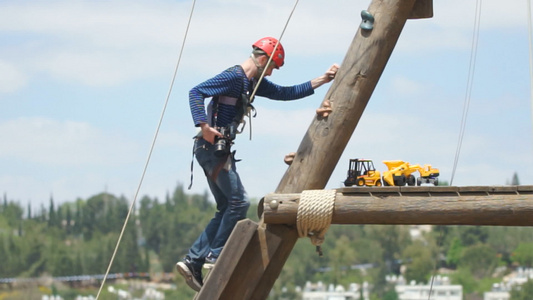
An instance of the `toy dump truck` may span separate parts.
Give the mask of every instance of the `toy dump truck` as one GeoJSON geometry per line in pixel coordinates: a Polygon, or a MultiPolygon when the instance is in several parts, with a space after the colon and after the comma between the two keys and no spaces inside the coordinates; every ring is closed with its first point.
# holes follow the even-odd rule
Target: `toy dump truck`
{"type": "Polygon", "coordinates": [[[392,161],[382,161],[388,167],[388,171],[383,171],[383,182],[385,186],[406,186],[404,185],[414,186],[416,182],[419,187],[422,183],[431,183],[436,186],[438,183],[439,170],[434,168],[430,165],[427,164],[422,167],[418,164],[412,165],[407,162],[399,160],[392,161]],[[419,171],[420,177],[415,179],[413,173],[419,171]]]}
{"type": "Polygon", "coordinates": [[[369,159],[350,159],[348,172],[347,177],[344,183],[345,186],[353,186],[354,184],[358,186],[380,186],[382,185],[380,172],[375,169],[373,162],[369,159]]]}
{"type": "Polygon", "coordinates": [[[393,160],[389,161],[382,161],[388,168],[388,170],[383,172],[383,182],[385,186],[405,186],[406,184],[410,186],[414,186],[416,182],[415,176],[411,174],[418,171],[419,165],[411,165],[407,162],[399,160],[393,160]]]}

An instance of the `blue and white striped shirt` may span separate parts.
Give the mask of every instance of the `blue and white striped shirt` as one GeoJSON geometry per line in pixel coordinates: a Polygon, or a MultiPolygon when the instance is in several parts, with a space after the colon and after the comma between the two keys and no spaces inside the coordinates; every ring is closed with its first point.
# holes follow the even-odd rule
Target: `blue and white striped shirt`
{"type": "MultiPolygon", "coordinates": [[[[243,92],[252,92],[255,79],[249,80],[246,76],[240,64],[232,67],[196,86],[190,90],[189,95],[190,108],[195,126],[199,126],[202,123],[212,123],[208,119],[205,107],[205,99],[209,97],[220,96],[224,96],[232,98],[239,98],[243,92]]],[[[286,87],[275,84],[263,78],[259,87],[256,92],[256,95],[276,100],[296,100],[313,94],[314,90],[311,85],[310,81],[297,85],[286,87]]],[[[219,103],[217,111],[217,122],[216,126],[221,127],[226,126],[232,122],[237,112],[236,106],[229,104],[219,103]]]]}

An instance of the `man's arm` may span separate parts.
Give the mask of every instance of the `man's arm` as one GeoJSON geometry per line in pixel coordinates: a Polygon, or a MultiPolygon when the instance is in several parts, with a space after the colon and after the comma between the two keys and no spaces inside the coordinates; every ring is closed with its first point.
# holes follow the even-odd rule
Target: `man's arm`
{"type": "Polygon", "coordinates": [[[202,138],[209,142],[209,143],[214,144],[215,136],[222,137],[223,137],[221,133],[214,128],[210,126],[206,123],[200,123],[199,127],[201,128],[202,134],[202,138]]]}
{"type": "Polygon", "coordinates": [[[333,64],[324,74],[312,80],[311,81],[311,85],[313,89],[315,89],[326,83],[330,82],[334,79],[339,67],[337,64],[333,64]]]}

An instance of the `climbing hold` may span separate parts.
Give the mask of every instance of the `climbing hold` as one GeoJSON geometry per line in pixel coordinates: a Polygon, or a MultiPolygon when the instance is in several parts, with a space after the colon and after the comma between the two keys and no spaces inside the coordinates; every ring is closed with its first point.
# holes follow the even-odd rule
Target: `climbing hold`
{"type": "Polygon", "coordinates": [[[364,30],[371,30],[373,29],[374,19],[373,15],[369,12],[366,10],[362,10],[361,13],[362,21],[360,27],[364,30]]]}
{"type": "Polygon", "coordinates": [[[296,154],[295,152],[292,152],[290,153],[286,155],[285,154],[284,161],[287,165],[291,165],[293,161],[296,154]]]}
{"type": "Polygon", "coordinates": [[[316,110],[316,114],[321,117],[324,118],[328,117],[328,116],[332,111],[330,100],[326,99],[322,102],[321,107],[316,110]]]}

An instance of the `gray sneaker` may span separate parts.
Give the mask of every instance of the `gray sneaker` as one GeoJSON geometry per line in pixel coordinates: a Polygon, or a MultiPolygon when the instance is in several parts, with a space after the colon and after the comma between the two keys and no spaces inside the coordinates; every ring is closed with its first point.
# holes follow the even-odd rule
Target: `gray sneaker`
{"type": "Polygon", "coordinates": [[[184,259],[176,264],[177,271],[184,277],[188,286],[194,290],[198,292],[200,291],[203,285],[201,270],[196,270],[188,259],[184,259]]]}
{"type": "Polygon", "coordinates": [[[209,269],[213,268],[217,260],[217,257],[214,257],[212,253],[209,253],[207,257],[205,259],[204,267],[205,269],[209,269]]]}

